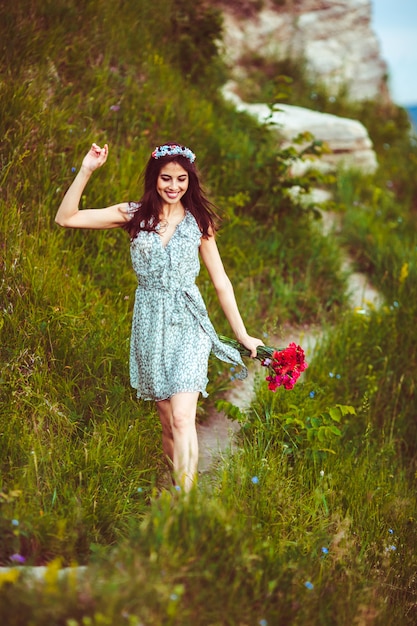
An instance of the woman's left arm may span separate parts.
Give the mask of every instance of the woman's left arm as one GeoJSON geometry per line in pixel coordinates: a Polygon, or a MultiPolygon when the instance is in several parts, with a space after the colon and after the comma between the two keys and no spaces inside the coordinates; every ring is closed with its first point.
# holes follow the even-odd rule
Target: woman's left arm
{"type": "Polygon", "coordinates": [[[225,271],[217,246],[214,235],[212,235],[207,239],[201,238],[200,253],[214,286],[221,306],[237,340],[250,350],[252,358],[256,356],[256,347],[264,344],[260,339],[250,336],[247,332],[237,305],[232,284],[225,271]]]}

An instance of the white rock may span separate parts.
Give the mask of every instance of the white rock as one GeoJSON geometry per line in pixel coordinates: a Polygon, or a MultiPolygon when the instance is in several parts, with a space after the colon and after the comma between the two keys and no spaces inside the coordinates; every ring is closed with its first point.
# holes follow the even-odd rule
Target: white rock
{"type": "Polygon", "coordinates": [[[372,99],[376,97],[390,99],[386,82],[387,66],[381,55],[380,45],[371,24],[372,8],[371,0],[301,0],[280,7],[271,0],[264,0],[261,9],[249,17],[237,11],[233,3],[224,3],[224,41],[227,60],[238,76],[244,69],[244,57],[256,55],[269,60],[281,60],[286,58],[305,59],[307,68],[312,78],[324,81],[330,94],[337,95],[342,87],[347,86],[350,98],[354,100],[372,99]]]}
{"type": "Polygon", "coordinates": [[[329,165],[336,166],[340,165],[353,166],[367,172],[372,173],[377,169],[378,163],[367,130],[359,121],[319,112],[300,107],[283,104],[277,105],[277,109],[272,111],[268,105],[260,103],[251,104],[243,102],[233,90],[233,83],[228,83],[223,90],[224,97],[235,104],[237,110],[248,113],[262,123],[268,122],[276,127],[277,134],[283,147],[291,145],[295,137],[301,133],[308,132],[312,134],[316,140],[324,141],[330,150],[329,154],[322,155],[321,160],[329,165]]]}

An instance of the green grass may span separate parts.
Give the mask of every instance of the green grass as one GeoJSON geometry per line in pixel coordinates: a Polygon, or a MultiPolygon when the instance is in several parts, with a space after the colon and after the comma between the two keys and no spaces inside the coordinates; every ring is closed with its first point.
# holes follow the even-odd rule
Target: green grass
{"type": "MultiPolygon", "coordinates": [[[[25,0],[2,10],[0,98],[1,149],[0,252],[0,357],[0,564],[8,566],[12,554],[25,555],[28,565],[49,564],[47,583],[26,584],[23,573],[0,574],[0,621],[9,625],[55,624],[64,626],[162,624],[200,625],[289,624],[413,624],[416,601],[415,570],[416,511],[415,506],[416,436],[414,404],[417,355],[414,293],[416,288],[415,159],[415,146],[400,123],[395,129],[375,104],[375,130],[381,115],[381,132],[376,140],[381,166],[374,178],[341,171],[331,183],[342,222],[341,234],[325,238],[313,213],[288,199],[288,162],[295,154],[277,150],[267,130],[222,102],[217,90],[225,71],[212,45],[221,27],[217,14],[203,2],[111,2],[95,0],[82,7],[72,0],[39,3],[25,0]],[[91,140],[110,142],[109,161],[87,188],[82,206],[100,206],[140,196],[140,176],[151,149],[165,139],[178,139],[195,149],[206,184],[223,217],[218,243],[249,331],[275,336],[286,324],[321,324],[328,331],[302,379],[292,391],[268,392],[260,377],[254,402],[245,416],[225,406],[244,421],[237,454],[220,460],[187,500],[169,492],[160,446],[160,427],[153,405],[135,400],[128,378],[128,347],[135,280],[130,265],[128,240],[123,232],[80,232],[60,230],[52,221],[62,196],[91,140]],[[381,310],[364,313],[347,311],[344,273],[340,267],[344,247],[386,298],[381,310]],[[83,583],[57,581],[59,565],[89,564],[83,583]]],[[[200,402],[199,417],[204,420],[210,405],[230,384],[228,367],[213,361],[210,365],[210,401],[200,402]]],[[[230,335],[205,271],[198,282],[218,332],[230,335]]],[[[315,178],[297,180],[307,191],[315,178]]]]}

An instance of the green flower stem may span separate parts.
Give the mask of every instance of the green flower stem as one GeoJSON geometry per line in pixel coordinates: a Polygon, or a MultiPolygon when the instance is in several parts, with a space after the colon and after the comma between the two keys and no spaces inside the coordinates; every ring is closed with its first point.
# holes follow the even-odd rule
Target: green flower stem
{"type": "MultiPolygon", "coordinates": [[[[224,343],[238,350],[242,356],[250,357],[251,351],[235,339],[229,338],[219,334],[219,339],[224,343]]],[[[257,347],[257,354],[255,358],[261,362],[268,358],[272,358],[274,352],[282,350],[275,348],[261,345],[257,347]]]]}

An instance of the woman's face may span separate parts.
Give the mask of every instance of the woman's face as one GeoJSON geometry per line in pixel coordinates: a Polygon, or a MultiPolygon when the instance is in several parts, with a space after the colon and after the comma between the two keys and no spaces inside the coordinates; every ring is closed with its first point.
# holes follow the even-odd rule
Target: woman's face
{"type": "Polygon", "coordinates": [[[158,176],[156,190],[161,197],[165,205],[175,206],[175,205],[180,203],[182,198],[188,189],[189,181],[189,176],[187,171],[180,165],[176,162],[170,162],[162,167],[158,176]]]}

